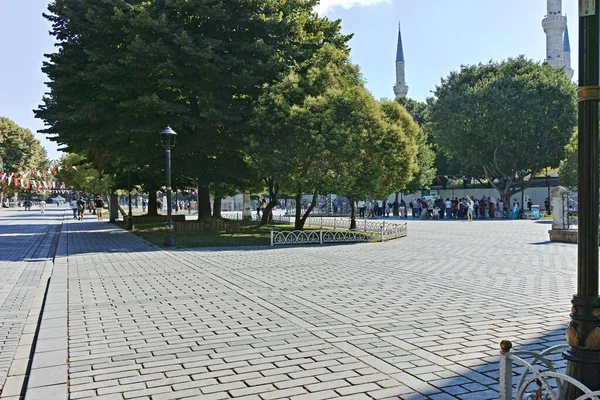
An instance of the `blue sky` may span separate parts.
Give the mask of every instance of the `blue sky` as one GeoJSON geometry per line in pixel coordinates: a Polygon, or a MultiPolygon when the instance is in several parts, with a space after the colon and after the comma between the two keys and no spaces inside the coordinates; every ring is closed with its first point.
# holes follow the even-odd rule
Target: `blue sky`
{"type": "MultiPolygon", "coordinates": [[[[354,34],[351,44],[353,61],[360,66],[369,89],[376,98],[392,98],[395,78],[394,66],[398,20],[402,25],[407,81],[410,88],[408,96],[423,101],[439,82],[452,71],[459,69],[460,65],[505,59],[523,54],[530,58],[541,61],[545,58],[545,36],[540,23],[546,12],[546,0],[323,0],[318,12],[333,19],[341,19],[344,32],[354,34]]],[[[0,0],[0,48],[3,56],[0,65],[0,115],[13,119],[20,125],[35,131],[43,128],[43,124],[34,118],[32,110],[38,106],[46,88],[44,84],[46,77],[40,70],[44,58],[42,54],[54,51],[52,38],[48,36],[49,23],[40,16],[46,10],[47,0],[0,0]]],[[[577,0],[563,0],[563,13],[568,15],[572,52],[572,66],[577,75],[577,0]]],[[[38,134],[51,159],[60,156],[55,145],[38,134]]]]}

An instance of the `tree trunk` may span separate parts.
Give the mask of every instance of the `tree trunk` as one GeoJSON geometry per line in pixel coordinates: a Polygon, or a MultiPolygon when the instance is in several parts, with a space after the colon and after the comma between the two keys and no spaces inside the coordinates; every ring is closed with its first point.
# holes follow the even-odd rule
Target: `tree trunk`
{"type": "Polygon", "coordinates": [[[295,220],[295,226],[299,226],[300,225],[301,213],[301,205],[302,195],[301,193],[297,193],[295,197],[296,204],[295,220]]]}
{"type": "Polygon", "coordinates": [[[279,191],[279,184],[275,183],[273,179],[269,179],[267,182],[269,193],[270,200],[267,204],[264,210],[262,210],[263,213],[260,224],[259,226],[263,226],[268,225],[272,218],[271,214],[273,209],[277,204],[278,197],[279,191]]]}
{"type": "MultiPolygon", "coordinates": [[[[350,219],[351,217],[350,230],[356,230],[357,226],[356,226],[355,207],[355,202],[354,198],[349,198],[349,199],[351,210],[350,219]]],[[[397,193],[396,195],[396,202],[397,200],[397,193]]]]}
{"type": "Polygon", "coordinates": [[[213,208],[213,217],[216,218],[220,218],[222,217],[221,213],[222,205],[222,190],[217,186],[216,185],[215,190],[213,208]]]}
{"type": "Polygon", "coordinates": [[[157,201],[157,194],[156,190],[151,189],[149,192],[148,200],[147,215],[150,216],[158,216],[157,201]]]}
{"type": "Polygon", "coordinates": [[[209,190],[207,186],[198,186],[198,220],[205,220],[210,218],[211,216],[210,198],[210,194],[209,190]]]}
{"type": "MultiPolygon", "coordinates": [[[[318,193],[315,191],[312,198],[311,204],[308,208],[304,215],[303,214],[302,218],[298,219],[299,213],[300,212],[298,212],[296,216],[295,227],[296,230],[303,230],[305,222],[310,214],[310,213],[314,208],[317,201],[318,193]]],[[[296,198],[300,197],[301,200],[302,193],[297,193],[296,198]]],[[[300,211],[298,209],[297,207],[297,211],[300,211]]]]}

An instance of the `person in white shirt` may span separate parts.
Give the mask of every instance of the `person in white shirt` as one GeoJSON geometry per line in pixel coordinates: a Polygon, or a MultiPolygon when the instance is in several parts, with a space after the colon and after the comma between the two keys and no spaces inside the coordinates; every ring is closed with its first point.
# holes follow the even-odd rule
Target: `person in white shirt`
{"type": "Polygon", "coordinates": [[[41,200],[39,204],[40,204],[41,213],[43,214],[45,213],[46,203],[44,200],[41,200]]]}
{"type": "Polygon", "coordinates": [[[445,205],[445,209],[446,219],[450,219],[451,217],[451,208],[452,204],[448,197],[444,203],[445,205]]]}
{"type": "Polygon", "coordinates": [[[467,194],[467,218],[469,221],[473,221],[473,214],[474,206],[474,202],[467,194]]]}
{"type": "Polygon", "coordinates": [[[366,205],[365,201],[364,200],[360,200],[358,201],[359,217],[363,218],[365,217],[366,205]]]}
{"type": "Polygon", "coordinates": [[[71,207],[73,212],[73,218],[77,219],[77,200],[73,199],[71,203],[71,207]]]}

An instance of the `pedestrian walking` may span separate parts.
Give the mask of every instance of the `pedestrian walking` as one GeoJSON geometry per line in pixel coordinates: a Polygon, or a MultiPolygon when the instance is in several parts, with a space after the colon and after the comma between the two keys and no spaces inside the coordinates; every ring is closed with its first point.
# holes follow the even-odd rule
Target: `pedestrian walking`
{"type": "Polygon", "coordinates": [[[46,203],[44,200],[41,200],[39,204],[40,204],[41,215],[45,213],[46,203]]]}
{"type": "Polygon", "coordinates": [[[77,213],[78,209],[77,200],[75,199],[73,199],[71,203],[71,206],[73,214],[73,218],[76,219],[77,217],[77,213]]]}
{"type": "Polygon", "coordinates": [[[86,209],[86,203],[83,197],[80,197],[80,198],[77,202],[78,220],[83,221],[84,217],[85,207],[86,209]]]}
{"type": "Polygon", "coordinates": [[[94,201],[94,203],[96,211],[97,219],[98,221],[102,221],[103,217],[103,213],[104,203],[101,197],[100,196],[96,196],[96,198],[94,201]]]}

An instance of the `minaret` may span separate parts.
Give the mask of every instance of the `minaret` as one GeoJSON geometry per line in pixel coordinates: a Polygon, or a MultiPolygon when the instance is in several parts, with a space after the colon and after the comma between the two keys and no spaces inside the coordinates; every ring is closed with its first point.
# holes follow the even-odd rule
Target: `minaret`
{"type": "Polygon", "coordinates": [[[547,37],[546,42],[547,51],[546,54],[546,61],[550,64],[558,68],[564,68],[568,77],[572,79],[573,72],[570,68],[570,45],[568,42],[568,33],[566,33],[567,21],[567,17],[562,15],[562,0],[547,0],[547,14],[542,22],[542,26],[547,37]],[[569,52],[565,51],[568,44],[569,52]]]}
{"type": "Polygon", "coordinates": [[[398,41],[397,45],[396,68],[396,83],[393,88],[396,98],[406,97],[408,90],[408,86],[406,85],[405,70],[405,62],[403,50],[401,31],[400,22],[398,28],[398,41]]]}
{"type": "Polygon", "coordinates": [[[565,63],[565,67],[567,75],[570,81],[572,79],[574,75],[574,71],[571,67],[571,50],[568,30],[568,26],[566,26],[565,31],[563,45],[563,50],[565,63]]]}

